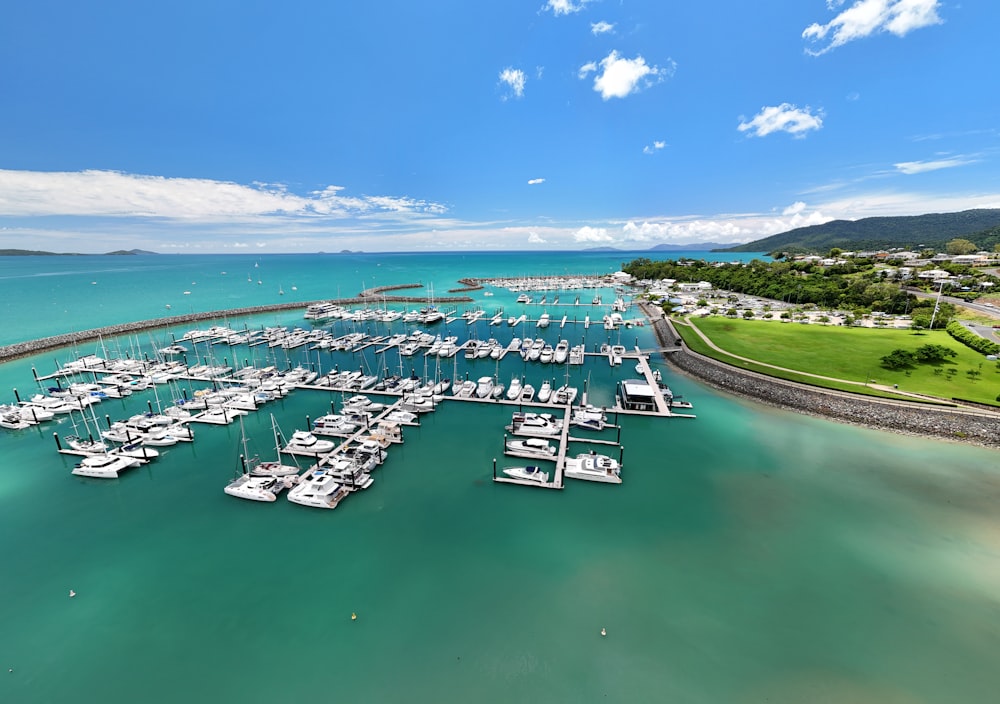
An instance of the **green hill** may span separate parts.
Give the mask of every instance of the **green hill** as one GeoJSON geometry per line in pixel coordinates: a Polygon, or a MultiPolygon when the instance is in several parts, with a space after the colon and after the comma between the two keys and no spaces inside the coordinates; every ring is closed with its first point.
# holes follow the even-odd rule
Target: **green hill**
{"type": "Polygon", "coordinates": [[[742,252],[824,253],[835,247],[847,251],[888,249],[896,247],[907,249],[928,248],[943,252],[948,241],[957,238],[968,239],[982,249],[991,250],[1000,240],[1000,209],[976,209],[952,213],[935,213],[916,216],[876,217],[860,219],[855,221],[837,220],[820,225],[799,228],[741,245],[715,251],[742,252]]]}

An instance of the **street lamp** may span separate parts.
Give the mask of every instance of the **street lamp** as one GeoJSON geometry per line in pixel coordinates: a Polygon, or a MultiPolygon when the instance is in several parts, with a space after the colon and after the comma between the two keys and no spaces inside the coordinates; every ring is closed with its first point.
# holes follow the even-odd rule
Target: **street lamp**
{"type": "Polygon", "coordinates": [[[933,331],[935,319],[939,309],[940,301],[943,291],[943,287],[945,283],[945,279],[941,279],[939,283],[940,284],[938,296],[937,296],[929,328],[933,331]]]}

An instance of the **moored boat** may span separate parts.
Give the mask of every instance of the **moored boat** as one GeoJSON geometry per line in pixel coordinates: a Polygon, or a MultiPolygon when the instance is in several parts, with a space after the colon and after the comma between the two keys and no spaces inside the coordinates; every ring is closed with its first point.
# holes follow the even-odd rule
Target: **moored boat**
{"type": "Polygon", "coordinates": [[[621,484],[620,466],[617,460],[608,456],[592,452],[578,455],[574,458],[567,458],[564,469],[564,477],[607,483],[621,484]]]}
{"type": "Polygon", "coordinates": [[[504,474],[512,478],[534,482],[541,484],[547,483],[549,478],[548,472],[542,471],[538,466],[526,466],[522,467],[507,467],[502,470],[504,474]]]}

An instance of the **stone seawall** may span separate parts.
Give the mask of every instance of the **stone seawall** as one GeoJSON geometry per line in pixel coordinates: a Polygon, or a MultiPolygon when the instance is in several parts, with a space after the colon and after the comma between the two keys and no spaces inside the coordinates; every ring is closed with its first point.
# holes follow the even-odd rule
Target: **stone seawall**
{"type": "Polygon", "coordinates": [[[992,448],[1000,448],[1000,414],[962,409],[942,408],[893,400],[885,400],[837,391],[816,388],[733,367],[691,351],[686,346],[676,347],[680,339],[660,310],[656,306],[642,305],[651,321],[661,348],[678,350],[665,355],[669,364],[713,387],[777,407],[866,427],[906,434],[958,440],[992,448]]]}
{"type": "MultiPolygon", "coordinates": [[[[271,312],[283,310],[304,309],[310,303],[297,302],[292,303],[185,314],[108,326],[58,335],[0,347],[0,363],[47,350],[113,336],[130,334],[136,332],[168,327],[186,323],[271,312]]],[[[352,302],[364,302],[359,299],[343,299],[352,302]]]]}

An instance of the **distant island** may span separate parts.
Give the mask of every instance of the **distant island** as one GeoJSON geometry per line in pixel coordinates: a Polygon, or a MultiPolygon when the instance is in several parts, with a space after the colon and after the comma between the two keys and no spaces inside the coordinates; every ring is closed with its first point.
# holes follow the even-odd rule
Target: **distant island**
{"type": "Polygon", "coordinates": [[[43,251],[16,249],[0,249],[0,256],[97,256],[120,255],[153,255],[158,254],[155,252],[137,249],[127,250],[119,250],[105,253],[100,255],[77,253],[62,253],[43,251]]]}
{"type": "MultiPolygon", "coordinates": [[[[646,250],[630,249],[623,249],[616,247],[604,246],[584,249],[583,252],[611,252],[634,251],[716,251],[732,245],[717,243],[706,243],[677,244],[664,243],[655,245],[646,250]]],[[[748,250],[751,251],[765,251],[763,250],[748,250]]]]}
{"type": "Polygon", "coordinates": [[[741,245],[721,247],[713,251],[726,252],[758,252],[798,254],[824,254],[834,248],[846,251],[873,251],[896,248],[918,251],[925,249],[945,252],[947,243],[954,239],[968,240],[981,250],[992,250],[1000,241],[1000,209],[974,209],[952,213],[935,213],[916,216],[874,217],[853,221],[835,220],[824,224],[798,228],[741,245]]]}

